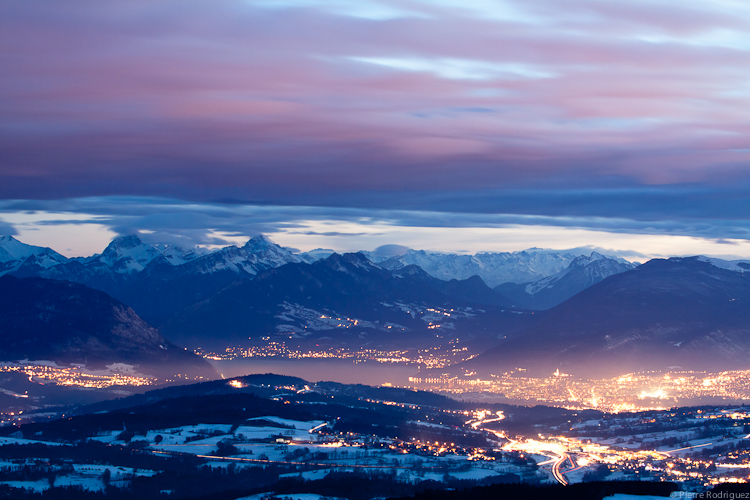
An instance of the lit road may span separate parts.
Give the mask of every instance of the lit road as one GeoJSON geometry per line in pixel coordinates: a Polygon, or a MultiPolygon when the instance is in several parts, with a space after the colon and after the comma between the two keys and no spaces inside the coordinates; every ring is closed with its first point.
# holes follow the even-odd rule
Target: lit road
{"type": "Polygon", "coordinates": [[[552,473],[554,478],[560,483],[564,485],[568,485],[568,481],[565,478],[560,470],[561,466],[567,461],[570,460],[570,456],[566,453],[562,453],[559,459],[554,462],[552,466],[552,473]]]}
{"type": "Polygon", "coordinates": [[[477,413],[475,420],[471,420],[465,423],[470,425],[474,430],[478,429],[481,425],[489,423],[503,420],[505,417],[502,411],[497,411],[494,418],[489,418],[493,413],[484,410],[477,413]]]}
{"type": "Polygon", "coordinates": [[[704,443],[706,444],[695,445],[668,451],[662,452],[661,453],[665,455],[669,455],[672,453],[698,448],[709,446],[713,444],[714,443],[704,443]]]}

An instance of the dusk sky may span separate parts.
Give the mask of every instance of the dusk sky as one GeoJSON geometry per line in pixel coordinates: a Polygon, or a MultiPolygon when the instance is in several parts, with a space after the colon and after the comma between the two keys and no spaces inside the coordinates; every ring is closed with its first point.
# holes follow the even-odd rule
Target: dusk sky
{"type": "Polygon", "coordinates": [[[567,0],[459,1],[455,0],[81,1],[0,2],[0,232],[71,256],[99,253],[113,236],[138,232],[145,241],[196,245],[240,244],[261,231],[282,245],[298,248],[371,249],[387,243],[451,252],[508,251],[531,247],[562,248],[592,246],[638,260],[655,256],[700,254],[750,258],[750,3],[745,1],[567,0]]]}

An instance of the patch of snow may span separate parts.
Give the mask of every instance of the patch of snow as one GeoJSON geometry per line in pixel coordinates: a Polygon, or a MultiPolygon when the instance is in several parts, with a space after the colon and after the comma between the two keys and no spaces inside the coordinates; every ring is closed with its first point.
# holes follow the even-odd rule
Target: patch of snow
{"type": "Polygon", "coordinates": [[[714,266],[719,268],[733,271],[742,273],[746,272],[750,272],[750,260],[739,260],[729,261],[721,259],[702,256],[698,256],[698,260],[703,262],[707,262],[714,266]]]}
{"type": "Polygon", "coordinates": [[[249,419],[247,421],[259,420],[263,420],[280,424],[285,426],[294,427],[292,428],[308,431],[325,423],[326,422],[318,420],[312,421],[300,421],[288,419],[272,416],[268,416],[264,417],[260,417],[249,419]]]}
{"type": "Polygon", "coordinates": [[[407,330],[401,325],[390,323],[382,326],[362,319],[348,317],[344,315],[339,315],[335,313],[326,313],[305,307],[298,304],[292,304],[287,301],[279,305],[285,310],[274,317],[284,321],[295,324],[287,324],[277,325],[276,330],[281,333],[294,333],[304,335],[306,330],[313,331],[339,329],[346,329],[354,327],[383,330],[398,329],[407,330]]]}
{"type": "Polygon", "coordinates": [[[23,445],[30,444],[43,444],[49,446],[65,446],[63,443],[35,440],[19,438],[0,437],[0,446],[15,444],[23,445]]]}
{"type": "Polygon", "coordinates": [[[203,247],[197,246],[193,248],[186,249],[181,247],[169,245],[156,245],[155,248],[159,251],[170,265],[177,266],[193,261],[212,252],[208,249],[203,247]]]}
{"type": "Polygon", "coordinates": [[[36,481],[6,481],[0,482],[2,484],[10,486],[14,488],[23,488],[39,492],[47,490],[50,486],[48,480],[38,480],[36,481]]]}

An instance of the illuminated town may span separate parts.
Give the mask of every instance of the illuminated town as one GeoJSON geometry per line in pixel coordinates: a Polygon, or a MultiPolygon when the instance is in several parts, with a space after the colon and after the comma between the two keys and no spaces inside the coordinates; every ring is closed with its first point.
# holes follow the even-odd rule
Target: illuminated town
{"type": "MultiPolygon", "coordinates": [[[[325,349],[305,349],[298,347],[289,346],[283,341],[269,341],[263,344],[247,347],[231,346],[226,348],[224,352],[209,352],[196,348],[195,353],[209,360],[220,361],[229,361],[246,358],[312,359],[329,360],[333,359],[348,360],[359,362],[371,361],[381,363],[391,363],[413,365],[417,368],[429,369],[446,367],[457,362],[464,361],[471,358],[466,347],[453,347],[446,351],[439,347],[408,350],[351,349],[340,347],[332,347],[325,349]]],[[[267,336],[262,340],[268,340],[267,336]]]]}
{"type": "MultiPolygon", "coordinates": [[[[530,377],[521,369],[484,379],[471,371],[461,377],[444,375],[409,378],[408,388],[440,393],[455,400],[444,407],[361,397],[362,404],[400,407],[421,417],[399,424],[398,434],[374,434],[336,431],[337,419],[309,423],[280,420],[280,428],[238,427],[221,424],[172,429],[152,429],[143,438],[150,442],[156,435],[168,436],[164,442],[150,444],[144,451],[161,456],[191,454],[216,465],[233,463],[248,467],[273,465],[298,468],[305,477],[322,477],[334,471],[356,473],[394,471],[399,481],[417,483],[421,481],[492,480],[510,476],[524,482],[571,484],[590,481],[647,481],[679,483],[685,491],[701,491],[723,483],[750,483],[750,409],[742,404],[750,398],[750,371],[704,372],[634,373],[603,380],[584,380],[558,371],[545,378],[530,377]],[[555,416],[530,425],[515,412],[526,412],[539,403],[547,405],[555,416]],[[218,448],[231,441],[234,454],[223,457],[218,448]],[[699,400],[712,406],[689,407],[699,400]]],[[[262,346],[228,348],[221,354],[199,351],[204,357],[216,361],[256,358],[347,360],[351,362],[408,365],[421,370],[442,368],[471,355],[465,347],[449,344],[449,349],[393,350],[329,348],[309,351],[271,341],[262,346]]],[[[0,364],[0,372],[23,374],[29,382],[101,390],[117,386],[153,386],[166,382],[138,374],[131,365],[114,364],[99,372],[80,366],[59,366],[53,363],[16,362],[0,364]]],[[[273,391],[271,399],[295,406],[310,396],[327,398],[339,395],[324,383],[304,385],[285,384],[262,388],[273,391]]],[[[2,414],[2,425],[14,425],[54,418],[55,413],[14,412],[2,414]]],[[[244,378],[225,380],[226,387],[236,390],[255,390],[244,378]]],[[[117,445],[122,430],[94,438],[117,445]]],[[[26,441],[1,437],[0,445],[26,441]]],[[[28,395],[5,392],[22,399],[28,395]]]]}
{"type": "Polygon", "coordinates": [[[652,409],[662,409],[704,402],[733,401],[737,402],[750,400],[750,371],[729,371],[717,373],[695,372],[648,372],[629,374],[609,379],[594,380],[580,379],[558,372],[546,378],[525,377],[523,371],[519,370],[487,379],[477,378],[475,373],[468,373],[463,377],[450,376],[432,377],[410,377],[409,381],[414,388],[456,396],[463,395],[496,395],[521,404],[544,403],[567,408],[584,409],[597,409],[610,412],[637,411],[652,409]]]}
{"type": "MultiPolygon", "coordinates": [[[[580,418],[577,413],[566,413],[574,419],[532,425],[533,431],[512,431],[509,425],[518,420],[513,409],[504,411],[481,405],[464,410],[361,397],[361,403],[403,408],[420,415],[422,419],[403,422],[401,437],[337,430],[339,417],[328,421],[296,421],[270,416],[252,419],[240,426],[220,423],[144,430],[133,438],[143,452],[161,456],[193,455],[213,467],[253,467],[284,466],[309,479],[322,477],[332,472],[363,472],[392,471],[398,481],[413,483],[428,480],[448,482],[453,480],[509,477],[531,482],[568,484],[596,480],[675,482],[687,491],[698,491],[723,483],[746,483],[750,477],[750,413],[747,407],[709,407],[635,413],[605,414],[599,412],[580,418]]],[[[314,385],[283,385],[269,387],[279,394],[273,399],[295,406],[314,394],[331,397],[325,386],[314,385]]],[[[91,439],[112,445],[127,445],[123,430],[96,433],[91,439]]],[[[225,381],[228,387],[238,390],[248,389],[248,383],[239,379],[225,381]]],[[[99,488],[99,478],[80,478],[69,472],[71,480],[89,481],[89,487],[99,488]]],[[[0,445],[31,441],[0,437],[0,445]]],[[[81,463],[75,470],[85,470],[81,463]]]]}
{"type": "Polygon", "coordinates": [[[197,349],[195,353],[213,361],[228,361],[253,358],[331,360],[347,360],[355,363],[368,362],[414,366],[415,373],[404,386],[466,399],[481,399],[491,397],[521,404],[535,404],[539,403],[576,409],[597,409],[610,412],[636,411],[706,403],[739,402],[750,400],[750,370],[739,370],[714,373],[694,371],[648,372],[631,373],[607,379],[582,379],[557,371],[544,378],[527,376],[523,369],[483,378],[471,371],[459,376],[449,374],[419,375],[424,371],[440,369],[472,359],[474,354],[454,340],[449,343],[447,349],[440,347],[406,350],[352,349],[341,347],[319,348],[314,349],[288,345],[283,341],[274,341],[265,336],[262,344],[248,347],[230,346],[222,352],[213,352],[197,349]]]}
{"type": "Polygon", "coordinates": [[[79,366],[72,366],[66,367],[54,365],[26,363],[8,363],[0,365],[0,373],[16,372],[26,374],[30,382],[43,385],[50,383],[62,386],[73,386],[96,389],[108,388],[114,386],[134,386],[132,387],[156,385],[157,379],[133,374],[111,372],[107,373],[87,371],[79,366]]]}

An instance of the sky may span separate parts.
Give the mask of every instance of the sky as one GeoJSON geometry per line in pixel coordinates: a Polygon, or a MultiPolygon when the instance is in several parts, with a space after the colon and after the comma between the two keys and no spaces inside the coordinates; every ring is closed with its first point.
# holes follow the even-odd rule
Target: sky
{"type": "Polygon", "coordinates": [[[240,243],[259,232],[294,248],[370,249],[389,243],[449,252],[510,251],[533,247],[557,248],[592,247],[639,260],[657,256],[702,254],[750,258],[750,5],[743,1],[571,0],[430,0],[272,0],[0,2],[0,232],[74,256],[98,253],[117,235],[139,233],[145,241],[210,246],[240,243]]]}

